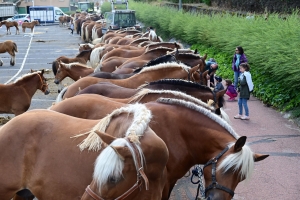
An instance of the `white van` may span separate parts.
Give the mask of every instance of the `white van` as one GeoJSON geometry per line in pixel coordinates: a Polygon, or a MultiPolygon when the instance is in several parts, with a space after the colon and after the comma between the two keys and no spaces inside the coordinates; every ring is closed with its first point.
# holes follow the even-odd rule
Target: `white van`
{"type": "Polygon", "coordinates": [[[31,21],[36,20],[37,20],[41,23],[39,24],[48,23],[52,23],[59,22],[59,17],[65,15],[66,15],[60,8],[51,6],[34,6],[29,7],[29,12],[31,21]]]}

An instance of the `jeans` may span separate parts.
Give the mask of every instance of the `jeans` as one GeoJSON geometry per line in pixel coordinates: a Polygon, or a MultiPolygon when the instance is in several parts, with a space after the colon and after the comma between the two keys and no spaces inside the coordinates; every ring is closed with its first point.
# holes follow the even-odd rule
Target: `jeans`
{"type": "Polygon", "coordinates": [[[238,80],[240,73],[239,71],[234,71],[234,86],[236,90],[238,87],[238,80]]]}
{"type": "Polygon", "coordinates": [[[244,98],[240,98],[238,99],[239,111],[239,115],[242,115],[243,113],[243,106],[245,110],[245,115],[248,116],[249,116],[249,112],[247,103],[248,99],[244,98]]]}

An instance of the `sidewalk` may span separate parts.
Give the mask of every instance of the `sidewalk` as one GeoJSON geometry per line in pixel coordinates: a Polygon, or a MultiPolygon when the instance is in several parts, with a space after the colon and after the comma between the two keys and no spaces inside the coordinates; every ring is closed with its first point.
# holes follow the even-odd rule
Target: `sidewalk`
{"type": "MultiPolygon", "coordinates": [[[[225,107],[225,111],[229,116],[234,130],[241,136],[247,136],[247,141],[255,153],[267,154],[271,155],[264,160],[255,164],[255,168],[251,180],[247,183],[243,182],[239,184],[235,191],[236,193],[233,199],[238,200],[270,200],[277,199],[292,200],[299,199],[300,193],[300,181],[299,177],[300,161],[300,128],[291,120],[284,118],[283,114],[270,107],[265,106],[262,102],[254,97],[251,97],[248,104],[250,115],[250,120],[242,120],[233,118],[238,112],[238,106],[237,101],[233,102],[226,102],[225,107]]],[[[170,199],[174,200],[195,199],[197,185],[192,185],[189,175],[188,179],[184,177],[178,181],[174,188],[170,199]]],[[[225,97],[226,101],[229,98],[225,97]]]]}

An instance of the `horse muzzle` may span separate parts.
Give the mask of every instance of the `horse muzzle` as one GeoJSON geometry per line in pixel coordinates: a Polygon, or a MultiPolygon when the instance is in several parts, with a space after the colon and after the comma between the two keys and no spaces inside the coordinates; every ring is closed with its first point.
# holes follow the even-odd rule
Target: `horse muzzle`
{"type": "Polygon", "coordinates": [[[44,94],[47,95],[50,93],[49,89],[45,90],[44,94]]]}
{"type": "Polygon", "coordinates": [[[56,84],[60,84],[60,81],[57,79],[55,79],[54,82],[56,84]]]}

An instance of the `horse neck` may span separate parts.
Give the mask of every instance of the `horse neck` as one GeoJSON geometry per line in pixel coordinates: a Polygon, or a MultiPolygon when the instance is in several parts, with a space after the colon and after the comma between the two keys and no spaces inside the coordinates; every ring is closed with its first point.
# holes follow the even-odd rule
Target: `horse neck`
{"type": "Polygon", "coordinates": [[[196,164],[204,164],[223,150],[229,142],[237,141],[230,133],[226,133],[225,129],[216,122],[213,121],[196,111],[193,111],[181,106],[163,105],[155,103],[147,103],[147,108],[150,109],[154,117],[152,121],[156,123],[159,122],[161,126],[150,124],[150,126],[159,137],[161,137],[168,147],[170,153],[170,157],[167,168],[170,174],[175,174],[174,180],[176,180],[182,177],[190,168],[196,164]],[[180,157],[185,159],[183,163],[181,159],[177,159],[178,151],[180,151],[180,157]],[[180,145],[181,149],[177,150],[180,145]],[[182,113],[179,116],[178,113],[182,113]]]}
{"type": "Polygon", "coordinates": [[[35,77],[26,77],[19,81],[15,83],[15,85],[21,87],[25,90],[29,97],[32,97],[35,93],[41,86],[41,84],[40,86],[41,81],[39,77],[39,75],[35,74],[37,75],[31,75],[35,77]]]}
{"type": "Polygon", "coordinates": [[[75,77],[77,81],[79,78],[84,77],[94,72],[95,71],[91,68],[89,68],[77,65],[73,65],[70,69],[67,70],[70,77],[71,78],[74,80],[76,80],[74,79],[75,77]]]}

